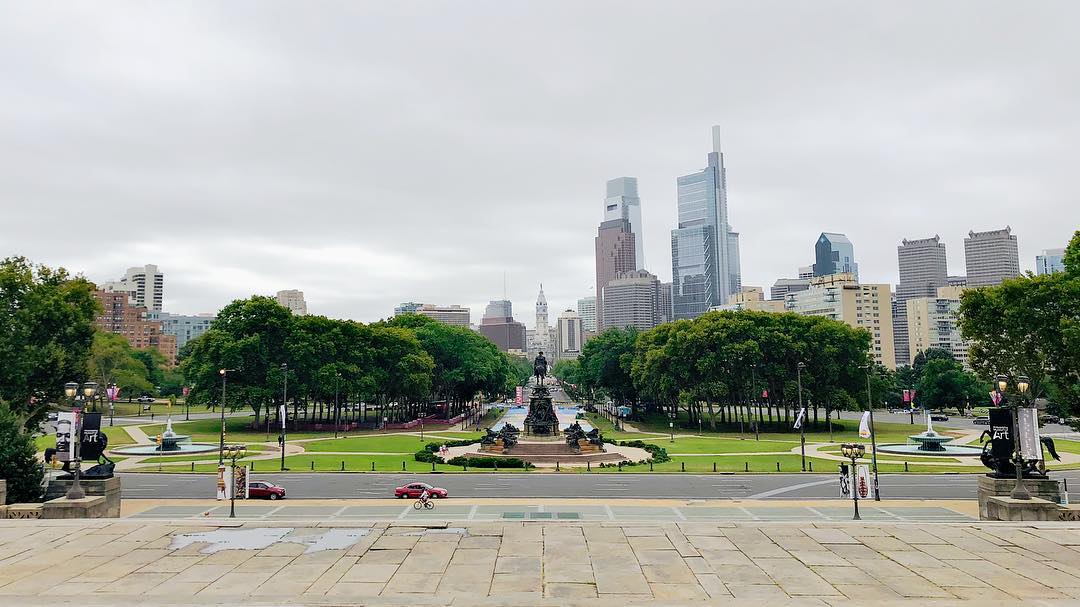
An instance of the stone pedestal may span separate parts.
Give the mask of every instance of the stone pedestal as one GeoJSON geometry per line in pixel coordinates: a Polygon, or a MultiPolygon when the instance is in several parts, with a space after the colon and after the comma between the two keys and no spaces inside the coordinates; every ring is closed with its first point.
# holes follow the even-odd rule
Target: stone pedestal
{"type": "Polygon", "coordinates": [[[93,518],[107,518],[106,496],[88,496],[79,499],[71,500],[64,497],[45,502],[42,506],[41,519],[70,519],[93,518]]]}
{"type": "MultiPolygon", "coordinates": [[[[98,496],[105,498],[105,513],[100,517],[115,518],[120,517],[121,499],[121,482],[119,476],[106,479],[98,480],[88,480],[80,479],[80,484],[84,490],[87,497],[98,496]]],[[[54,500],[65,496],[74,481],[70,480],[53,479],[48,485],[45,497],[46,501],[54,500]]]]}
{"type": "Polygon", "coordinates": [[[7,506],[6,515],[8,519],[38,519],[42,518],[42,504],[38,503],[17,503],[7,506]]]}
{"type": "Polygon", "coordinates": [[[986,516],[981,518],[985,520],[1004,521],[1058,521],[1060,506],[1056,503],[1040,498],[1033,498],[1026,500],[1019,500],[1005,496],[989,496],[986,500],[986,516]]]}
{"type": "MultiPolygon", "coordinates": [[[[995,478],[988,476],[980,476],[978,482],[978,500],[981,520],[996,520],[988,518],[987,503],[988,497],[1008,497],[1015,486],[1015,478],[995,478]]],[[[1055,480],[1047,479],[1024,479],[1023,482],[1033,498],[1039,498],[1057,504],[1061,503],[1062,499],[1061,483],[1055,480]]]]}

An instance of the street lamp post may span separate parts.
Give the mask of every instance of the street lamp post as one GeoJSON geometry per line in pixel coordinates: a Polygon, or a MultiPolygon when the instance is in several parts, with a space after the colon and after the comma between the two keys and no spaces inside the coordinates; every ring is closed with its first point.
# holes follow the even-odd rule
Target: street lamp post
{"type": "Polygon", "coordinates": [[[339,434],[339,421],[340,417],[339,394],[339,381],[341,376],[340,373],[336,373],[335,376],[335,438],[338,438],[339,434]]]}
{"type": "Polygon", "coordinates": [[[282,363],[281,367],[284,377],[282,406],[280,412],[281,418],[280,422],[281,426],[281,431],[279,443],[281,448],[280,461],[280,471],[285,471],[285,452],[286,432],[287,410],[287,387],[288,367],[287,363],[282,363]]]}
{"type": "MultiPolygon", "coordinates": [[[[238,458],[244,457],[247,448],[243,445],[230,445],[223,450],[224,456],[231,460],[232,476],[231,481],[232,485],[230,493],[230,518],[235,518],[235,504],[236,494],[238,490],[237,486],[236,463],[238,458]]],[[[245,483],[248,481],[245,478],[245,483]]]]}
{"type": "Polygon", "coordinates": [[[98,384],[94,382],[87,382],[82,385],[82,394],[79,396],[79,384],[75,382],[70,382],[65,385],[65,395],[73,399],[73,410],[75,410],[76,419],[70,440],[74,441],[73,447],[74,453],[72,469],[73,483],[66,495],[69,500],[81,499],[85,497],[85,493],[80,483],[81,459],[81,444],[84,412],[77,405],[79,400],[92,399],[97,392],[98,384]]]}
{"type": "Polygon", "coordinates": [[[877,460],[876,457],[876,429],[874,425],[873,409],[873,405],[870,380],[870,374],[873,367],[873,363],[869,362],[863,366],[867,372],[867,399],[869,415],[870,435],[872,446],[872,465],[874,488],[874,497],[875,501],[880,501],[877,460]]]}
{"type": "Polygon", "coordinates": [[[798,388],[799,416],[803,417],[803,419],[796,418],[799,423],[802,471],[806,472],[805,439],[805,434],[804,429],[806,421],[803,406],[801,378],[801,371],[807,366],[802,362],[797,362],[797,382],[798,388]]]}
{"type": "Polygon", "coordinates": [[[851,460],[852,481],[851,486],[851,492],[853,497],[854,507],[854,513],[853,520],[861,520],[858,505],[858,493],[856,465],[856,461],[864,455],[865,451],[864,445],[856,443],[844,443],[841,448],[843,455],[851,460]]]}
{"type": "Polygon", "coordinates": [[[218,371],[222,378],[222,394],[220,406],[221,413],[220,416],[221,426],[219,452],[219,466],[224,465],[225,438],[226,430],[225,404],[226,398],[226,389],[227,373],[236,370],[223,368],[218,371]]]}
{"type": "MultiPolygon", "coordinates": [[[[1013,417],[1014,466],[1016,471],[1016,483],[1009,497],[1019,500],[1031,500],[1031,495],[1023,482],[1023,461],[1019,431],[1019,412],[1023,399],[1029,388],[1029,379],[1025,376],[1019,376],[1017,380],[1017,388],[1022,397],[1015,399],[1010,399],[1009,407],[1012,409],[1013,417]]],[[[1008,384],[1006,376],[1002,375],[996,375],[997,389],[1003,401],[1008,384]]]]}

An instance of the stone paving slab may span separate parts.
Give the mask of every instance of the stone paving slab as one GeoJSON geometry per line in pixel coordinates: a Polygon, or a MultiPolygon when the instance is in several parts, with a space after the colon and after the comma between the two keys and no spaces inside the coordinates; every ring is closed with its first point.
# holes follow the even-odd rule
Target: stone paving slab
{"type": "Polygon", "coordinates": [[[0,605],[215,605],[236,604],[343,605],[688,605],[837,606],[873,600],[875,607],[894,605],[1074,605],[1080,603],[1080,528],[1068,523],[915,523],[811,520],[766,522],[638,521],[632,523],[499,521],[493,522],[407,521],[345,523],[338,534],[331,522],[310,520],[303,524],[273,520],[173,522],[123,519],[106,521],[0,521],[0,605]],[[194,533],[195,542],[174,539],[194,533]]]}

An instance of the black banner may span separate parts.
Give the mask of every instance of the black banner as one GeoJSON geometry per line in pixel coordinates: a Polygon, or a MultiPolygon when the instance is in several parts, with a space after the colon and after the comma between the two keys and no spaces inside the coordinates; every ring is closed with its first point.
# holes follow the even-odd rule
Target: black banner
{"type": "Polygon", "coordinates": [[[1013,419],[1012,412],[1004,407],[994,407],[989,409],[989,430],[991,438],[991,454],[995,457],[1008,459],[1012,457],[1015,449],[1013,419]]]}
{"type": "Polygon", "coordinates": [[[88,461],[96,461],[102,455],[102,443],[99,438],[101,430],[102,413],[84,413],[83,416],[80,452],[81,459],[88,461]]]}

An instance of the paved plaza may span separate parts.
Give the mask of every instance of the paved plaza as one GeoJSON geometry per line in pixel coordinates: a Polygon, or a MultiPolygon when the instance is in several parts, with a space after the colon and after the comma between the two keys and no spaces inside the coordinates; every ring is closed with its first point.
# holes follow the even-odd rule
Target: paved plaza
{"type": "Polygon", "coordinates": [[[792,522],[680,521],[484,521],[392,520],[371,522],[243,520],[164,521],[127,518],[115,520],[42,521],[0,521],[0,603],[7,605],[471,605],[806,605],[954,605],[977,600],[979,605],[1074,605],[1080,602],[1080,529],[1063,523],[1015,524],[969,522],[805,521],[792,522]]]}

